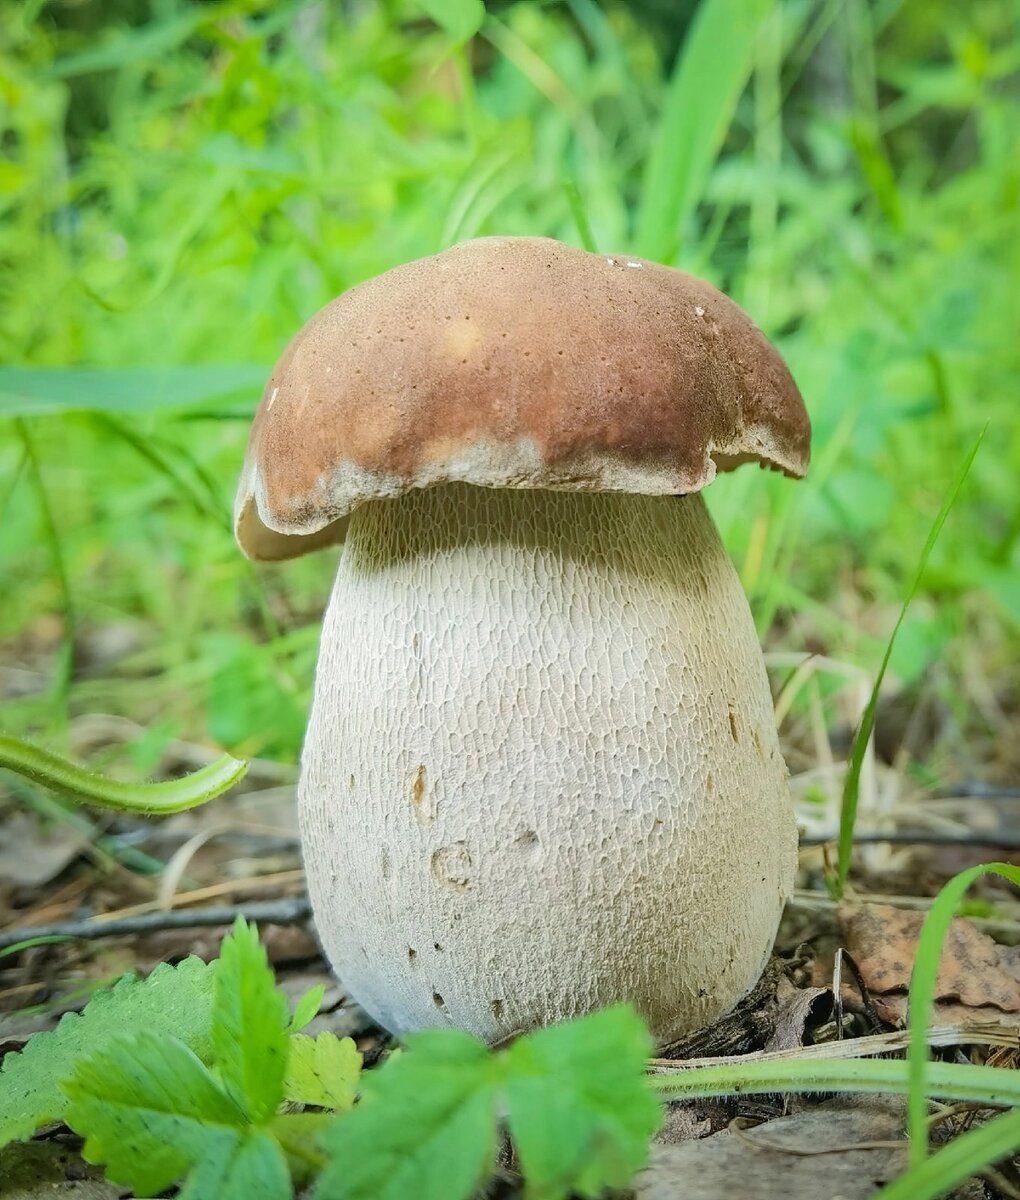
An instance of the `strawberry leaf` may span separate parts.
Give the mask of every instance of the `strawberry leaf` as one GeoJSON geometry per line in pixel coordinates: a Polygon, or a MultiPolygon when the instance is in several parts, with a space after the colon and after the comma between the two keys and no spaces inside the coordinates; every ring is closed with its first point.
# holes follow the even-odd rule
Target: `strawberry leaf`
{"type": "Polygon", "coordinates": [[[325,993],[325,985],[317,984],[304,993],[297,1001],[292,1014],[289,1028],[291,1033],[296,1033],[305,1027],[319,1012],[325,993]]]}
{"type": "Polygon", "coordinates": [[[238,917],[232,930],[222,943],[215,986],[211,1034],[216,1065],[226,1090],[254,1123],[263,1123],[273,1115],[281,1099],[288,1052],[286,999],[277,988],[256,928],[238,917]]]}
{"type": "Polygon", "coordinates": [[[298,1034],[290,1036],[290,1050],[283,1086],[283,1094],[287,1100],[342,1112],[352,1108],[361,1071],[362,1057],[351,1038],[341,1038],[324,1031],[315,1038],[298,1034]]]}
{"type": "Polygon", "coordinates": [[[619,1006],[528,1035],[497,1055],[470,1036],[450,1030],[422,1032],[406,1038],[407,1050],[363,1078],[364,1101],[326,1131],[322,1144],[332,1160],[320,1178],[314,1200],[397,1200],[410,1194],[425,1200],[466,1200],[487,1180],[494,1161],[499,1112],[505,1111],[525,1176],[528,1196],[536,1200],[561,1200],[572,1193],[594,1198],[608,1187],[624,1187],[646,1160],[649,1139],[660,1119],[659,1106],[644,1080],[645,1058],[651,1048],[646,1028],[632,1008],[619,1006]]]}
{"type": "Polygon", "coordinates": [[[365,1074],[363,1103],[338,1121],[322,1139],[333,1160],[320,1177],[314,1200],[403,1200],[412,1195],[418,1200],[466,1200],[484,1183],[490,1172],[495,1152],[497,1079],[491,1054],[483,1044],[466,1034],[450,1030],[420,1032],[407,1038],[408,1052],[392,1058],[382,1069],[365,1074]]]}
{"type": "Polygon", "coordinates": [[[110,989],[95,993],[81,1014],[65,1014],[55,1030],[35,1034],[20,1053],[7,1054],[0,1069],[0,1146],[29,1136],[41,1125],[64,1118],[67,1100],[59,1084],[70,1075],[77,1059],[101,1050],[117,1036],[143,1030],[174,1035],[204,1061],[210,1061],[212,1050],[210,1031],[215,964],[207,964],[197,958],[188,958],[175,967],[160,964],[146,980],[126,975],[110,989]]]}
{"type": "Polygon", "coordinates": [[[113,1041],[105,1050],[79,1063],[64,1087],[69,1099],[66,1119],[72,1128],[86,1136],[84,1155],[88,1161],[105,1163],[109,1177],[144,1195],[159,1193],[188,1173],[184,1196],[203,1197],[217,1196],[220,1200],[283,1200],[291,1194],[288,1174],[281,1150],[272,1138],[249,1125],[244,1110],[227,1094],[208,1068],[178,1039],[144,1033],[113,1041]]]}
{"type": "Polygon", "coordinates": [[[646,1161],[649,1139],[660,1121],[659,1106],[644,1082],[644,1063],[652,1048],[645,1025],[628,1006],[618,1006],[539,1031],[517,1041],[505,1054],[503,1064],[509,1126],[532,1200],[558,1200],[571,1194],[596,1198],[607,1188],[624,1188],[646,1161]]]}
{"type": "MultiPolygon", "coordinates": [[[[239,919],[223,943],[215,974],[208,1033],[212,1070],[179,1038],[148,1032],[113,1039],[100,1051],[77,1061],[63,1088],[69,1100],[65,1119],[85,1140],[85,1158],[106,1164],[109,1177],[149,1196],[183,1180],[182,1200],[287,1200],[292,1194],[287,1158],[271,1126],[280,1101],[288,1050],[286,1003],[277,988],[255,928],[239,919]]],[[[290,1130],[294,1150],[304,1149],[315,1130],[305,1127],[303,1143],[298,1129],[290,1130]]]]}

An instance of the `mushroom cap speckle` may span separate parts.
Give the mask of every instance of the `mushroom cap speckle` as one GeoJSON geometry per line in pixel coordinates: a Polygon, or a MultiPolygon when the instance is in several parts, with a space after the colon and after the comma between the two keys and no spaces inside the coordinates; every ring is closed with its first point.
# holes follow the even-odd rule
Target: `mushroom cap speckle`
{"type": "Polygon", "coordinates": [[[810,426],[801,395],[781,356],[742,309],[712,285],[689,274],[634,257],[594,254],[542,237],[486,237],[462,243],[436,255],[393,268],[346,291],[312,317],[291,341],[270,376],[256,415],[235,503],[235,532],[243,552],[255,559],[285,559],[343,539],[348,514],[365,501],[452,481],[497,487],[682,494],[701,490],[721,471],[751,461],[800,478],[808,464],[810,426]]]}

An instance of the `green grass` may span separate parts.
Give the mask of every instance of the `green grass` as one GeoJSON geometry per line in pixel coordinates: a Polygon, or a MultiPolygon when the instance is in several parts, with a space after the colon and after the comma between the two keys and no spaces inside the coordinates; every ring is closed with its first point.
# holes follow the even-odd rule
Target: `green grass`
{"type": "Polygon", "coordinates": [[[980,470],[931,559],[890,667],[895,680],[913,682],[936,664],[951,691],[978,626],[988,672],[1017,649],[1020,429],[1014,419],[1019,358],[1009,312],[1018,285],[1015,75],[1020,61],[1009,3],[884,5],[865,26],[840,4],[749,1],[732,22],[728,6],[705,2],[670,73],[633,6],[585,1],[499,5],[466,50],[411,3],[271,6],[247,0],[212,7],[170,0],[132,27],[117,3],[73,19],[58,5],[8,6],[0,17],[6,159],[0,173],[0,413],[21,418],[0,441],[5,519],[0,530],[0,571],[19,582],[0,612],[0,642],[13,663],[38,662],[51,688],[5,704],[4,725],[61,742],[61,682],[70,716],[100,703],[178,733],[216,738],[238,753],[296,754],[309,683],[316,621],[332,569],[330,555],[254,572],[238,558],[225,524],[258,382],[295,327],[340,289],[396,263],[480,232],[544,233],[605,250],[642,250],[707,275],[748,304],[791,361],[814,419],[816,473],[800,486],[747,469],[717,482],[708,499],[746,579],[764,638],[797,649],[809,641],[874,670],[931,512],[980,427],[990,425],[980,470]],[[106,677],[73,675],[55,650],[51,613],[62,618],[66,646],[108,625],[136,625],[142,645],[106,677]],[[870,627],[843,614],[848,590],[865,598],[870,627]],[[223,689],[223,668],[238,671],[244,685],[223,689]]]}

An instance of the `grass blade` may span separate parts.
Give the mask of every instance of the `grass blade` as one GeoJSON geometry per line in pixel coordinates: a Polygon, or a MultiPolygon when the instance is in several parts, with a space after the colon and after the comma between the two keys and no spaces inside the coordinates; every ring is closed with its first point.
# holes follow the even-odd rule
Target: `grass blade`
{"type": "Polygon", "coordinates": [[[237,401],[243,404],[245,415],[253,412],[269,369],[263,365],[237,364],[103,369],[78,367],[56,368],[0,366],[0,416],[21,417],[89,410],[128,413],[150,412],[162,408],[183,408],[237,401]]]}
{"type": "Polygon", "coordinates": [[[187,499],[199,515],[212,521],[229,532],[231,528],[226,505],[216,496],[214,483],[204,473],[201,467],[183,447],[173,445],[173,450],[191,469],[203,486],[199,488],[173,461],[170,454],[153,435],[141,436],[122,421],[103,413],[92,413],[91,418],[94,423],[109,434],[123,441],[169,482],[173,494],[187,499]]]}
{"type": "Polygon", "coordinates": [[[635,252],[652,260],[669,261],[675,256],[681,229],[701,198],[714,161],[721,146],[739,98],[749,78],[755,45],[763,22],[774,6],[774,0],[701,0],[670,82],[645,172],[637,220],[635,252]]]}
{"type": "Polygon", "coordinates": [[[598,252],[593,232],[591,228],[577,184],[571,179],[566,179],[563,184],[563,190],[583,248],[588,251],[594,253],[598,252]]]}
{"type": "Polygon", "coordinates": [[[34,441],[26,422],[19,418],[14,423],[23,448],[23,459],[36,495],[45,535],[61,595],[64,633],[60,654],[57,659],[55,677],[55,690],[61,706],[66,709],[71,682],[76,621],[75,607],[63,549],[34,441]]]}
{"type": "Polygon", "coordinates": [[[1012,1154],[1020,1144],[1020,1111],[1012,1111],[1000,1115],[980,1126],[955,1137],[933,1156],[914,1166],[876,1193],[873,1200],[933,1200],[944,1195],[952,1188],[986,1166],[1012,1154]]]}
{"type": "Polygon", "coordinates": [[[853,743],[848,771],[845,779],[841,806],[838,851],[838,875],[829,888],[837,899],[843,896],[849,872],[857,810],[861,771],[867,746],[872,733],[879,694],[899,629],[922,580],[930,555],[949,513],[956,501],[967,477],[985,434],[983,429],[967,455],[941,505],[927,537],[913,578],[888,641],[872,690],[853,743]]]}
{"type": "Polygon", "coordinates": [[[930,1085],[936,1066],[929,1064],[926,1030],[935,994],[939,960],[943,943],[953,918],[967,890],[983,873],[996,874],[1020,887],[1020,869],[1000,862],[975,866],[953,877],[941,890],[927,913],[919,936],[909,995],[909,1025],[910,1039],[908,1053],[909,1080],[907,1122],[910,1139],[910,1161],[912,1166],[918,1166],[927,1156],[927,1098],[932,1092],[930,1085]]]}
{"type": "MultiPolygon", "coordinates": [[[[894,1059],[801,1061],[788,1059],[740,1063],[679,1070],[650,1077],[649,1085],[661,1100],[694,1099],[770,1093],[883,1092],[906,1093],[908,1086],[908,1062],[894,1059]]],[[[929,1065],[928,1084],[930,1094],[947,1100],[969,1101],[992,1106],[1014,1106],[1020,1103],[1020,1073],[995,1067],[934,1063],[929,1065]]]]}

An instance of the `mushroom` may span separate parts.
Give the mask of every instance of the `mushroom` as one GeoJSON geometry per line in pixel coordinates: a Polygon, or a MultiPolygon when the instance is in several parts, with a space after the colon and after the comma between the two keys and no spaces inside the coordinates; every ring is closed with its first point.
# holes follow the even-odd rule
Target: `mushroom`
{"type": "Polygon", "coordinates": [[[326,955],[350,994],[392,1032],[453,1024],[489,1041],[620,1000],[632,1000],[662,1044],[724,1016],[760,977],[795,875],[796,832],[765,669],[746,598],[699,493],[717,473],[751,460],[798,477],[807,469],[810,427],[799,391],[777,352],[738,305],[699,278],[637,258],[595,255],[544,238],[486,237],[390,270],[345,292],[309,320],[282,353],[257,412],[237,497],[235,527],[240,547],[254,559],[282,559],[342,540],[345,544],[326,614],[298,789],[302,842],[315,921],[326,955]]]}

